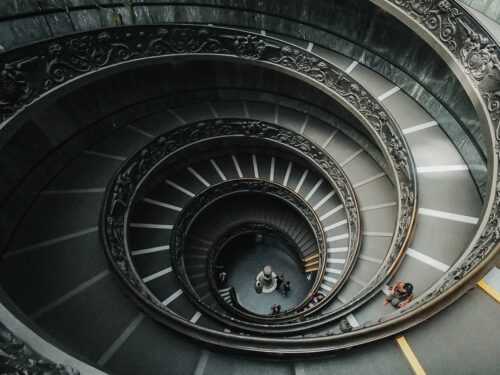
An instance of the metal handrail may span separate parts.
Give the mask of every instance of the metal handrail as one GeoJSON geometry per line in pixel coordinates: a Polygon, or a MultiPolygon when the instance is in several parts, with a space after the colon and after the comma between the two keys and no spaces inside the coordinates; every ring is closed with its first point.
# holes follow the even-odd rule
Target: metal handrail
{"type": "MultiPolygon", "coordinates": [[[[404,246],[414,224],[416,201],[415,171],[404,137],[394,121],[373,96],[350,77],[344,75],[339,69],[317,56],[268,37],[233,30],[198,26],[170,25],[158,26],[115,28],[97,33],[86,33],[94,35],[81,40],[77,37],[64,37],[70,41],[68,50],[56,42],[48,45],[51,58],[47,59],[48,67],[35,76],[40,80],[49,75],[50,79],[42,81],[44,89],[52,91],[61,86],[71,77],[82,75],[94,70],[103,70],[120,62],[120,67],[124,67],[124,62],[170,54],[231,55],[255,63],[267,63],[285,72],[295,72],[300,77],[305,77],[316,85],[322,86],[348,108],[353,111],[372,134],[384,152],[386,159],[390,160],[397,190],[400,197],[398,204],[398,219],[401,224],[397,229],[387,257],[379,274],[388,274],[394,262],[400,260],[404,252],[404,246]],[[149,44],[137,43],[136,34],[141,42],[146,35],[150,40],[149,44]],[[77,53],[77,57],[67,61],[68,55],[73,52],[77,53]],[[85,55],[81,55],[81,42],[86,46],[85,55]],[[123,42],[118,41],[123,37],[123,42]]],[[[6,102],[7,117],[20,109],[23,101],[28,104],[38,98],[38,87],[33,83],[19,98],[22,103],[11,106],[6,102]]],[[[375,291],[384,281],[380,279],[374,279],[366,290],[375,291]]],[[[352,265],[354,259],[349,259],[352,265]]]]}
{"type": "MultiPolygon", "coordinates": [[[[200,56],[215,55],[232,56],[255,63],[268,64],[287,73],[291,73],[323,88],[357,116],[370,132],[383,151],[392,168],[400,200],[398,206],[399,225],[383,270],[386,274],[393,271],[393,265],[400,260],[414,223],[416,200],[415,172],[404,138],[392,119],[371,94],[360,89],[360,85],[327,62],[314,55],[270,38],[228,29],[209,28],[189,26],[170,25],[159,27],[119,28],[84,34],[92,36],[89,40],[91,44],[97,42],[98,49],[106,54],[99,53],[89,56],[77,55],[78,59],[70,61],[66,58],[74,52],[81,53],[79,49],[71,50],[80,43],[77,36],[65,37],[67,41],[73,40],[75,44],[67,49],[56,43],[46,44],[49,58],[45,60],[51,65],[38,74],[22,71],[29,79],[19,83],[26,90],[20,95],[15,97],[14,107],[10,109],[11,102],[7,102],[5,119],[12,119],[16,113],[24,112],[25,108],[49,92],[54,94],[65,84],[96,70],[104,70],[108,67],[125,67],[125,62],[156,57],[171,53],[176,54],[185,53],[189,55],[200,54],[200,56]],[[136,42],[139,35],[135,33],[140,29],[149,36],[154,36],[150,49],[143,50],[143,45],[136,42]],[[191,37],[186,45],[186,38],[176,39],[177,31],[188,33],[191,37]],[[135,46],[115,42],[128,35],[135,46]],[[23,86],[27,81],[34,84],[27,87],[23,86]],[[113,36],[113,43],[109,42],[113,36]]],[[[14,70],[23,67],[25,63],[29,63],[29,59],[13,66],[14,70]]],[[[369,286],[374,291],[382,280],[376,280],[369,286]]],[[[8,53],[1,56],[17,57],[15,53],[8,53]]],[[[118,237],[124,234],[116,227],[118,237]]],[[[126,268],[125,273],[132,272],[126,268]]],[[[37,47],[45,48],[42,44],[37,47]]],[[[22,53],[21,48],[17,53],[22,53]]]]}
{"type": "MultiPolygon", "coordinates": [[[[175,129],[160,136],[138,152],[117,172],[117,176],[107,191],[103,213],[104,239],[110,260],[115,264],[115,253],[125,253],[125,259],[120,255],[116,269],[123,275],[123,262],[127,263],[126,271],[127,275],[125,282],[133,289],[137,288],[141,295],[148,295],[148,299],[163,307],[147,290],[133,268],[126,238],[127,218],[129,214],[127,207],[133,206],[134,198],[155,169],[165,168],[164,164],[178,149],[187,154],[189,144],[196,144],[198,149],[203,142],[233,138],[241,141],[242,136],[248,138],[247,143],[253,139],[272,144],[304,156],[309,156],[308,162],[314,165],[334,187],[346,210],[349,230],[349,243],[348,260],[337,284],[323,301],[324,305],[332,299],[350,273],[360,247],[360,228],[358,207],[353,190],[347,178],[335,161],[316,145],[298,134],[274,124],[244,119],[225,119],[194,124],[175,129]]],[[[179,239],[171,246],[174,250],[173,254],[180,249],[184,234],[188,230],[175,225],[174,237],[178,234],[179,239]]],[[[324,232],[316,230],[316,235],[322,253],[326,254],[324,232]]],[[[323,305],[317,304],[302,313],[304,316],[313,314],[323,305]]],[[[323,261],[319,275],[325,272],[327,262],[323,261]]],[[[316,223],[320,223],[315,213],[310,209],[316,223]]],[[[321,278],[317,278],[315,289],[319,288],[321,278]]],[[[300,197],[296,197],[303,205],[308,206],[300,197]]],[[[211,203],[212,199],[202,198],[211,203]]],[[[249,322],[242,322],[250,326],[249,322]]],[[[311,296],[315,293],[314,289],[311,296]]]]}
{"type": "MultiPolygon", "coordinates": [[[[171,247],[174,251],[172,253],[172,259],[177,271],[179,279],[184,288],[191,292],[195,289],[190,281],[185,268],[183,260],[185,253],[184,244],[189,235],[193,221],[208,207],[231,194],[246,192],[256,192],[272,196],[291,206],[308,224],[316,239],[321,256],[321,271],[317,274],[316,279],[310,291],[303,300],[292,309],[280,315],[271,317],[244,311],[236,311],[228,307],[236,315],[247,320],[239,321],[231,316],[229,324],[240,323],[240,328],[246,325],[250,328],[255,327],[260,330],[257,324],[266,324],[282,322],[305,315],[302,310],[310,301],[319,288],[326,268],[326,241],[324,241],[324,234],[319,219],[307,202],[288,188],[266,180],[251,178],[244,178],[235,180],[229,180],[212,186],[193,199],[182,211],[173,231],[171,247]],[[205,203],[200,206],[200,202],[205,203]]],[[[209,266],[213,264],[214,248],[210,248],[207,258],[208,272],[209,277],[213,275],[215,271],[209,266]]],[[[211,310],[215,313],[209,306],[204,305],[205,310],[211,310]]],[[[212,290],[216,290],[213,280],[212,290]]],[[[201,300],[193,301],[203,304],[201,300]]],[[[228,317],[223,316],[226,320],[228,317]]]]}

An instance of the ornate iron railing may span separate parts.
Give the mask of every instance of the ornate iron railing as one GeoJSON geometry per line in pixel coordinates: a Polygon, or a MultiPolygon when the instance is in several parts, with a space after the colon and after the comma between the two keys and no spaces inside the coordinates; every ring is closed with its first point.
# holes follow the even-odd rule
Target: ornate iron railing
{"type": "Polygon", "coordinates": [[[59,375],[79,375],[79,371],[68,366],[57,364],[43,357],[30,348],[26,343],[19,339],[0,322],[0,366],[3,373],[18,374],[36,374],[59,375]]]}
{"type": "MultiPolygon", "coordinates": [[[[196,293],[196,289],[191,282],[184,261],[186,254],[186,242],[189,238],[189,234],[194,221],[208,208],[222,199],[234,194],[255,193],[264,194],[279,200],[300,214],[311,231],[316,241],[319,254],[320,270],[317,275],[309,293],[296,307],[276,316],[268,317],[246,311],[240,311],[226,307],[236,315],[248,321],[239,321],[233,316],[224,316],[227,324],[234,325],[238,323],[242,327],[253,327],[255,323],[275,323],[296,318],[307,305],[319,288],[325,270],[327,251],[324,233],[319,219],[307,202],[291,190],[278,184],[266,180],[245,178],[223,182],[206,189],[186,205],[180,215],[173,230],[171,242],[172,258],[179,279],[182,285],[191,295],[196,294],[195,303],[202,304],[205,312],[212,310],[196,293]]],[[[224,235],[212,244],[207,255],[207,280],[211,279],[215,273],[213,262],[222,243],[229,239],[224,235]]],[[[280,230],[266,223],[255,223],[236,224],[238,228],[231,228],[226,235],[234,234],[235,229],[253,229],[267,225],[267,230],[274,232],[280,230]]],[[[214,280],[212,280],[212,288],[214,296],[217,296],[214,280]]],[[[292,248],[297,248],[296,244],[290,238],[292,248]]],[[[215,318],[219,316],[212,314],[215,318]]],[[[243,195],[241,199],[245,199],[243,195]]]]}
{"type": "MultiPolygon", "coordinates": [[[[427,81],[418,78],[413,70],[401,65],[389,58],[382,51],[372,48],[371,44],[366,44],[325,25],[320,21],[316,25],[315,18],[287,15],[283,15],[265,7],[258,8],[222,1],[217,4],[213,3],[195,2],[190,5],[160,0],[154,1],[110,1],[105,4],[71,4],[71,0],[65,8],[53,4],[41,6],[36,10],[21,11],[0,16],[0,22],[15,20],[22,24],[24,20],[30,20],[34,17],[44,17],[42,31],[30,33],[30,43],[34,43],[39,41],[41,37],[45,38],[46,28],[54,38],[52,29],[67,20],[64,29],[71,30],[75,33],[84,26],[87,31],[87,27],[93,28],[118,26],[154,23],[159,21],[141,16],[150,12],[161,11],[162,8],[174,6],[183,9],[190,6],[215,10],[219,13],[232,12],[243,13],[247,18],[251,13],[259,19],[254,25],[244,24],[245,28],[249,25],[261,30],[266,24],[266,30],[274,32],[274,35],[287,35],[280,26],[271,26],[265,22],[266,17],[281,20],[280,24],[292,23],[297,30],[313,28],[316,32],[307,32],[303,35],[295,30],[291,34],[296,39],[310,38],[315,45],[330,49],[329,43],[318,38],[315,34],[344,39],[349,44],[355,47],[354,51],[360,48],[366,50],[371,55],[383,60],[397,70],[399,70],[423,87],[432,98],[445,108],[449,114],[462,128],[478,152],[474,158],[467,156],[468,152],[462,154],[468,165],[475,166],[476,162],[482,163],[484,156],[481,142],[468,128],[461,117],[450,107],[450,103],[443,100],[432,86],[427,81]],[[103,23],[85,26],[75,24],[72,14],[88,13],[91,18],[93,9],[113,14],[114,22],[103,23]],[[125,14],[129,15],[124,19],[120,18],[125,14]]],[[[427,100],[422,100],[421,95],[415,95],[412,90],[408,91],[403,86],[402,89],[428,111],[433,112],[434,104],[429,104],[427,100]]],[[[215,23],[223,27],[240,27],[233,19],[227,19],[215,15],[216,21],[206,21],[215,23]]],[[[473,177],[481,193],[483,181],[482,168],[471,168],[473,177]]],[[[333,50],[352,59],[356,56],[342,49],[333,50]]],[[[204,16],[192,18],[192,23],[204,23],[204,16]]],[[[377,70],[376,65],[371,65],[368,60],[364,62],[372,69],[377,70]]],[[[184,18],[181,11],[178,18],[184,18]]],[[[0,52],[4,51],[0,45],[0,52]]],[[[396,83],[393,76],[392,81],[396,83]]]]}
{"type": "Polygon", "coordinates": [[[216,264],[221,252],[228,243],[240,235],[247,233],[263,233],[279,240],[284,245],[280,248],[299,264],[303,265],[304,259],[300,246],[292,239],[291,235],[275,225],[262,222],[248,222],[230,228],[218,238],[213,243],[209,248],[208,261],[209,264],[216,264]]]}
{"type": "MultiPolygon", "coordinates": [[[[333,297],[347,279],[359,252],[361,231],[358,207],[353,189],[343,171],[330,156],[316,145],[299,134],[274,124],[246,119],[226,119],[209,121],[184,126],[168,132],[160,136],[147,145],[126,162],[118,172],[107,190],[102,215],[102,233],[108,257],[121,278],[136,297],[164,312],[168,312],[168,308],[163,305],[149,291],[135,271],[128,249],[127,236],[127,218],[136,194],[155,171],[164,168],[169,159],[178,151],[185,151],[191,145],[232,138],[239,141],[243,137],[287,149],[301,156],[329,181],[336,191],[345,209],[348,227],[348,253],[344,270],[340,276],[336,285],[324,301],[303,312],[303,315],[310,315],[319,309],[333,297]]],[[[259,182],[241,180],[230,182],[236,186],[246,184],[246,189],[259,191],[276,189],[275,184],[259,182]]],[[[207,192],[194,201],[197,205],[197,209],[186,207],[184,216],[189,217],[195,215],[201,207],[213,201],[214,197],[207,192]]],[[[174,252],[182,248],[183,236],[188,229],[183,226],[180,230],[181,219],[173,235],[179,237],[172,245],[174,252]]],[[[326,253],[322,229],[316,217],[317,228],[312,227],[317,237],[320,233],[322,240],[318,240],[320,253],[326,253]]],[[[315,222],[308,216],[315,215],[310,208],[299,210],[309,222],[315,222]]],[[[294,207],[300,207],[299,197],[295,195],[294,207]]],[[[223,192],[225,183],[215,186],[223,192]]],[[[321,276],[327,263],[322,262],[321,276]]],[[[228,193],[234,186],[227,185],[229,189],[228,193]]],[[[252,323],[241,322],[250,326],[252,323]]],[[[187,220],[186,225],[191,221],[187,220]]]]}
{"type": "Polygon", "coordinates": [[[378,289],[397,263],[401,260],[413,226],[416,206],[416,182],[415,173],[404,137],[390,116],[370,93],[353,79],[328,62],[312,54],[271,38],[235,30],[197,26],[169,25],[116,28],[88,33],[78,36],[67,36],[60,39],[10,51],[0,56],[0,63],[6,73],[2,75],[3,83],[8,89],[0,101],[0,113],[6,123],[31,104],[66,84],[73,82],[79,77],[89,77],[91,73],[113,67],[115,70],[125,66],[129,62],[180,54],[195,55],[231,56],[276,67],[285,72],[296,74],[300,77],[305,78],[323,88],[359,117],[361,121],[372,134],[391,164],[399,197],[398,208],[398,224],[388,254],[377,277],[370,282],[357,303],[378,289]]]}
{"type": "MultiPolygon", "coordinates": [[[[93,78],[92,73],[114,71],[127,67],[129,63],[180,55],[216,56],[221,59],[230,57],[274,68],[310,82],[323,89],[357,116],[373,137],[389,162],[399,197],[398,208],[398,224],[390,249],[379,274],[390,275],[401,260],[414,223],[416,202],[416,185],[415,172],[405,140],[394,121],[377,100],[357,82],[326,61],[308,52],[271,38],[234,30],[201,26],[170,25],[166,26],[149,26],[116,28],[63,37],[32,46],[16,49],[0,55],[3,89],[0,99],[0,115],[3,121],[2,126],[7,126],[27,111],[51,96],[56,97],[60,87],[93,78]]],[[[127,194],[127,179],[131,179],[141,165],[130,166],[129,174],[121,176],[122,189],[116,192],[117,197],[111,210],[120,211],[120,199],[127,194]]],[[[123,223],[113,222],[114,218],[106,218],[111,220],[106,232],[116,239],[123,238],[123,223]]],[[[365,291],[365,295],[376,291],[383,281],[381,277],[373,280],[365,291]]],[[[111,242],[112,254],[120,257],[119,248],[111,242]]],[[[131,272],[123,262],[119,266],[125,275],[131,272]]],[[[178,330],[194,329],[183,327],[178,330]]],[[[350,208],[350,202],[345,206],[350,208]]]]}
{"type": "Polygon", "coordinates": [[[455,0],[370,0],[402,20],[430,44],[447,62],[465,87],[480,118],[487,145],[487,160],[489,181],[481,218],[478,225],[478,231],[459,260],[447,271],[445,275],[423,294],[409,305],[382,320],[409,327],[418,323],[419,319],[403,321],[401,315],[421,313],[433,314],[440,310],[436,306],[445,307],[466,292],[485,271],[489,263],[496,258],[500,250],[500,177],[498,164],[500,160],[500,47],[476,19],[455,0]]]}
{"type": "Polygon", "coordinates": [[[271,38],[251,33],[230,29],[189,25],[173,25],[122,27],[62,37],[55,40],[40,43],[34,46],[19,48],[0,55],[0,65],[5,72],[2,76],[3,84],[7,89],[0,99],[0,115],[5,126],[30,107],[51,94],[55,95],[61,87],[85,78],[90,79],[96,71],[105,73],[113,68],[114,72],[127,67],[128,63],[181,55],[216,56],[221,59],[232,57],[256,64],[262,64],[303,79],[323,89],[356,115],[374,138],[389,163],[398,195],[398,224],[389,250],[375,279],[371,280],[356,303],[378,290],[387,276],[391,274],[402,259],[414,224],[416,209],[416,173],[408,147],[400,129],[376,98],[352,78],[330,63],[314,54],[271,38]]]}
{"type": "MultiPolygon", "coordinates": [[[[252,221],[236,225],[229,229],[213,242],[208,251],[207,261],[207,265],[206,269],[209,276],[215,275],[218,266],[217,262],[221,253],[228,244],[236,238],[246,234],[263,234],[277,239],[281,245],[277,247],[291,258],[295,260],[299,265],[303,265],[303,259],[299,245],[294,241],[290,235],[281,228],[265,222],[256,222],[252,221]]],[[[220,303],[227,306],[227,304],[218,291],[217,280],[213,277],[209,277],[210,287],[220,303]]],[[[238,303],[234,306],[241,311],[252,314],[253,313],[238,303]]],[[[236,292],[234,287],[230,287],[232,298],[232,302],[238,302],[236,296],[236,292]]]]}
{"type": "MultiPolygon", "coordinates": [[[[447,53],[445,60],[452,60],[459,68],[456,72],[468,81],[468,85],[472,90],[472,99],[484,121],[485,132],[491,143],[489,144],[488,167],[490,178],[490,193],[486,200],[478,233],[472,241],[467,252],[435,286],[431,288],[431,292],[398,312],[398,316],[424,306],[432,299],[438,299],[433,306],[419,309],[429,316],[437,311],[436,306],[446,306],[463,293],[454,285],[468,285],[483,272],[488,260],[494,259],[499,247],[499,218],[500,186],[498,186],[498,170],[500,134],[500,99],[498,87],[498,73],[499,49],[477,22],[453,1],[396,1],[372,0],[377,3],[386,3],[385,8],[402,18],[408,20],[415,16],[417,20],[415,29],[419,30],[427,28],[430,32],[432,43],[442,55],[447,53]],[[437,25],[431,22],[428,27],[420,25],[426,14],[439,15],[437,25]],[[389,7],[390,2],[400,8],[399,12],[389,7]],[[453,27],[447,27],[451,19],[453,27]],[[457,32],[457,24],[463,31],[457,32]],[[449,41],[440,39],[444,38],[453,38],[449,41]],[[441,36],[443,29],[448,30],[441,36]]],[[[415,324],[424,319],[422,316],[412,319],[401,317],[391,317],[383,323],[374,323],[373,329],[350,333],[357,336],[357,342],[370,341],[370,337],[380,337],[388,335],[415,324]]],[[[331,338],[329,349],[337,349],[348,345],[347,340],[331,338]]],[[[416,197],[412,196],[413,190],[411,184],[407,189],[407,193],[399,195],[407,202],[416,203],[416,197]]],[[[320,350],[320,347],[309,342],[308,349],[320,350]]],[[[269,347],[265,349],[253,348],[257,351],[273,350],[269,347]]]]}

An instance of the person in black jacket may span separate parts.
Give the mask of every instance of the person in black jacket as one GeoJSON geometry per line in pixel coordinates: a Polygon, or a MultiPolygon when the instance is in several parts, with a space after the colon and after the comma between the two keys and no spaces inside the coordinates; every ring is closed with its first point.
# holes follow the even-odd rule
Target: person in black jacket
{"type": "Polygon", "coordinates": [[[286,281],[283,285],[283,292],[282,292],[284,296],[287,296],[291,289],[290,285],[290,281],[286,281]]]}
{"type": "Polygon", "coordinates": [[[403,282],[397,282],[389,288],[389,294],[383,304],[390,304],[395,307],[400,308],[405,306],[412,300],[413,296],[413,286],[411,283],[403,282]]]}
{"type": "Polygon", "coordinates": [[[259,281],[257,281],[255,285],[255,289],[258,294],[262,293],[263,287],[261,282],[259,281]]]}
{"type": "Polygon", "coordinates": [[[272,308],[271,306],[272,314],[275,315],[279,314],[281,309],[281,305],[277,304],[273,304],[272,308]]]}
{"type": "Polygon", "coordinates": [[[281,275],[276,277],[277,285],[277,289],[279,290],[281,286],[284,282],[285,281],[284,276],[282,273],[281,275]]]}

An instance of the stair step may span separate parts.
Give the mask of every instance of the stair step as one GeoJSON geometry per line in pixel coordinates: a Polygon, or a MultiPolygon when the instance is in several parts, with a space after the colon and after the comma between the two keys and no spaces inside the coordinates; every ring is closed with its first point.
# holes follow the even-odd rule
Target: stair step
{"type": "Polygon", "coordinates": [[[307,258],[304,259],[305,262],[306,260],[306,262],[314,259],[319,257],[319,253],[312,255],[307,257],[307,258]]]}
{"type": "Polygon", "coordinates": [[[317,267],[313,267],[311,268],[307,268],[305,271],[305,273],[308,273],[317,271],[320,269],[317,267]]]}

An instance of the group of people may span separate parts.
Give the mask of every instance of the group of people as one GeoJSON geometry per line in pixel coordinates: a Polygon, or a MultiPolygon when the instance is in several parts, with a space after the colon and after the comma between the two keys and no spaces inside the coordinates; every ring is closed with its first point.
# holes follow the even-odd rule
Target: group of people
{"type": "MultiPolygon", "coordinates": [[[[413,284],[406,282],[397,282],[390,287],[388,295],[384,302],[384,305],[390,304],[396,308],[401,308],[410,303],[413,297],[413,284]]],[[[281,292],[286,297],[291,291],[290,281],[285,279],[284,275],[282,273],[280,276],[276,276],[277,290],[281,292]]],[[[220,270],[218,274],[218,284],[222,287],[226,285],[227,279],[227,274],[224,270],[220,270]]],[[[273,315],[279,314],[281,310],[281,305],[277,304],[273,304],[271,310],[273,315]]],[[[326,297],[322,293],[318,292],[313,298],[313,302],[318,303],[326,297]]],[[[257,279],[256,281],[255,288],[257,293],[262,293],[263,287],[261,280],[257,279]]]]}
{"type": "MultiPolygon", "coordinates": [[[[284,275],[283,274],[279,276],[276,276],[276,281],[277,285],[276,290],[280,291],[283,295],[283,296],[287,296],[290,293],[291,289],[290,281],[285,279],[284,275]]],[[[257,293],[262,293],[263,288],[263,284],[262,281],[257,278],[255,284],[255,289],[257,293]]]]}
{"type": "Polygon", "coordinates": [[[287,296],[291,290],[290,283],[290,281],[285,279],[283,274],[280,274],[282,275],[276,277],[277,286],[277,290],[282,292],[281,293],[285,296],[287,296]]]}
{"type": "MultiPolygon", "coordinates": [[[[284,274],[280,274],[282,275],[276,277],[277,288],[276,289],[281,292],[283,296],[287,296],[291,290],[290,284],[290,280],[285,280],[284,274]]],[[[281,310],[281,305],[279,304],[273,304],[271,308],[272,315],[276,315],[280,314],[281,310]]]]}
{"type": "Polygon", "coordinates": [[[412,300],[413,296],[413,284],[406,282],[397,282],[389,288],[389,293],[385,301],[384,300],[384,305],[390,304],[394,307],[401,308],[405,306],[412,300]]]}

